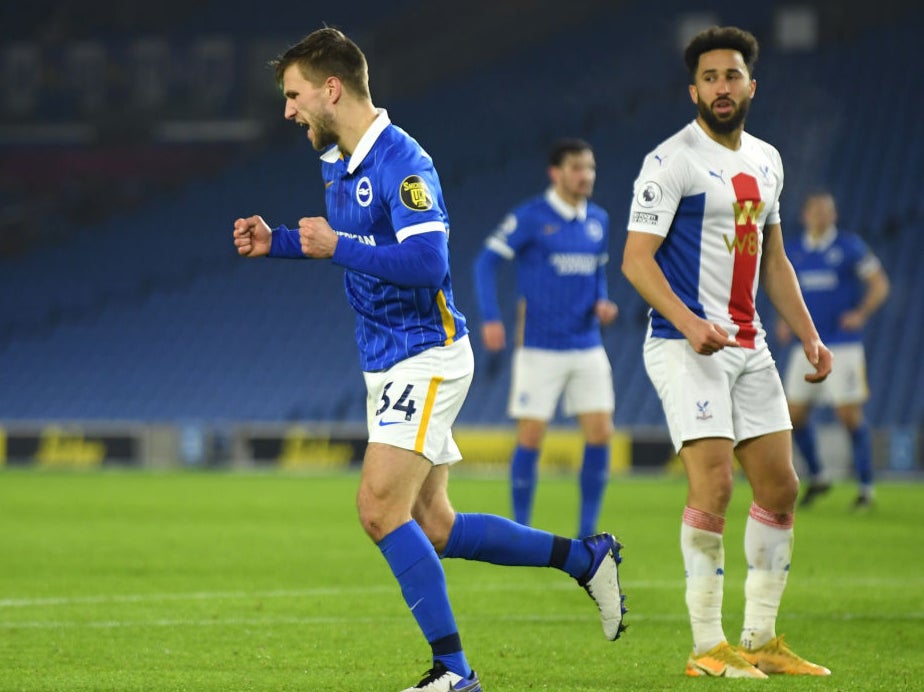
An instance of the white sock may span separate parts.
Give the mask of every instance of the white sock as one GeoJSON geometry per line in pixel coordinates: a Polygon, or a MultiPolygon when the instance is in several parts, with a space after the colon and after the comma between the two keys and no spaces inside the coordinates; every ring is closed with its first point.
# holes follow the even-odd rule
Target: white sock
{"type": "Polygon", "coordinates": [[[789,571],[793,547],[793,514],[774,514],[752,503],[745,529],[745,553],[748,563],[748,572],[745,584],[745,611],[740,643],[746,649],[758,648],[776,637],[775,623],[789,571]]]}
{"type": "Polygon", "coordinates": [[[681,546],[686,576],[686,600],[692,629],[694,654],[702,654],[726,640],[722,627],[722,605],[724,581],[724,549],[723,542],[724,518],[704,511],[685,507],[681,529],[681,546]]]}

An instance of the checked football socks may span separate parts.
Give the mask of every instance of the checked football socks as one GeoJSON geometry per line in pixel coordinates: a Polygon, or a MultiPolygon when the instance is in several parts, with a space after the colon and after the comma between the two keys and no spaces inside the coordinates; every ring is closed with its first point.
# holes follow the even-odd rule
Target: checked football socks
{"type": "Polygon", "coordinates": [[[457,513],[446,547],[441,556],[447,558],[460,558],[500,565],[553,567],[562,570],[577,579],[585,575],[590,568],[592,558],[590,552],[581,540],[570,539],[525,526],[506,518],[495,515],[475,513],[457,513]]]}
{"type": "Polygon", "coordinates": [[[472,671],[462,649],[461,641],[448,596],[444,571],[435,550],[418,524],[412,519],[386,536],[377,544],[399,583],[405,601],[431,647],[434,662],[439,661],[449,670],[465,678],[471,677],[472,671]]]}
{"type": "Polygon", "coordinates": [[[597,524],[609,476],[609,445],[591,445],[585,446],[580,478],[581,503],[580,512],[579,537],[583,538],[597,533],[597,524]]]}

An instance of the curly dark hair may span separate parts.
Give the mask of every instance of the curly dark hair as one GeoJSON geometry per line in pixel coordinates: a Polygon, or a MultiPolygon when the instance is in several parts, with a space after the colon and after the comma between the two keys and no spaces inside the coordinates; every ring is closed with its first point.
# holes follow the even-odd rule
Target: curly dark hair
{"type": "Polygon", "coordinates": [[[753,77],[753,69],[758,57],[759,51],[758,41],[751,32],[732,26],[713,26],[698,33],[690,41],[684,51],[684,60],[692,81],[694,81],[700,57],[703,53],[719,49],[728,49],[740,52],[749,73],[753,77]]]}

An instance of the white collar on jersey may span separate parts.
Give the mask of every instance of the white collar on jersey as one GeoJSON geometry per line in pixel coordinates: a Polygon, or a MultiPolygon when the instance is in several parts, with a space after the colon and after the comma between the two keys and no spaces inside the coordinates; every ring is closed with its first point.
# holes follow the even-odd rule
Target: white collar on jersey
{"type": "Polygon", "coordinates": [[[803,235],[803,245],[809,250],[825,250],[833,243],[837,236],[837,227],[831,224],[816,240],[807,231],[803,235]]]}
{"type": "Polygon", "coordinates": [[[549,205],[561,216],[568,221],[578,220],[585,221],[587,216],[587,201],[583,200],[576,206],[572,206],[560,197],[553,187],[549,187],[545,194],[545,198],[549,205]]]}
{"type": "MultiPolygon", "coordinates": [[[[376,118],[360,139],[353,153],[350,157],[347,169],[347,173],[353,173],[369,152],[377,139],[391,122],[385,109],[376,108],[378,114],[376,118]]],[[[341,154],[339,147],[334,145],[321,154],[320,158],[327,163],[334,163],[340,158],[341,154]]]]}

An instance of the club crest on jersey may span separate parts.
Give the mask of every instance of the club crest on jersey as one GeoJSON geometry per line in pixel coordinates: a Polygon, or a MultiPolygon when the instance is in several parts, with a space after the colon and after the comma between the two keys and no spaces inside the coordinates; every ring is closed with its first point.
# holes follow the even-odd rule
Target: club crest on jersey
{"type": "Polygon", "coordinates": [[[373,199],[373,192],[371,182],[369,178],[364,176],[357,183],[355,190],[356,202],[362,207],[368,207],[371,203],[373,199]]]}
{"type": "Polygon", "coordinates": [[[659,184],[653,181],[645,181],[642,186],[637,195],[636,200],[639,205],[646,208],[651,208],[657,206],[661,201],[663,197],[663,193],[659,184]]]}
{"type": "Polygon", "coordinates": [[[594,241],[602,240],[603,236],[603,228],[599,221],[595,219],[589,219],[586,224],[586,232],[589,238],[594,241]]]}
{"type": "Polygon", "coordinates": [[[427,211],[433,207],[433,203],[432,196],[424,180],[419,175],[412,175],[405,178],[401,183],[399,187],[400,197],[403,204],[408,208],[415,211],[427,211]]]}

